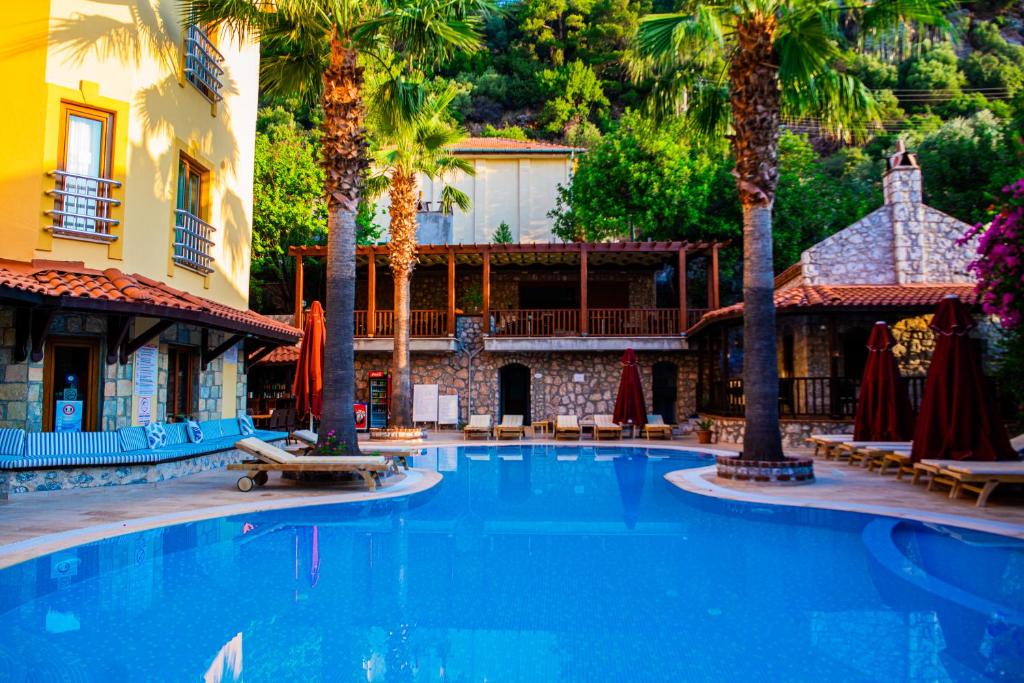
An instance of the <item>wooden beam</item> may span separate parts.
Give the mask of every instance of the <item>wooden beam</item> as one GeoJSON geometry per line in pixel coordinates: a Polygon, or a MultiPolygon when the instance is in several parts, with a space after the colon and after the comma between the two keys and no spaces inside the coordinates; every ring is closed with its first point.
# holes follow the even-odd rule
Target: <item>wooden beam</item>
{"type": "Polygon", "coordinates": [[[448,271],[448,309],[447,332],[448,336],[454,337],[456,332],[455,307],[455,262],[454,249],[449,246],[447,263],[448,271]]]}
{"type": "Polygon", "coordinates": [[[236,334],[229,337],[219,345],[211,349],[208,346],[208,330],[204,328],[202,332],[201,361],[201,368],[204,372],[210,363],[224,353],[233,346],[247,337],[243,334],[236,334]]]}
{"type": "Polygon", "coordinates": [[[376,264],[375,253],[371,250],[367,264],[368,271],[367,298],[367,337],[374,337],[376,332],[376,264]]]}
{"type": "Polygon", "coordinates": [[[580,251],[580,316],[579,327],[581,335],[586,336],[589,331],[588,298],[588,252],[586,244],[582,244],[580,251]]]}
{"type": "Polygon", "coordinates": [[[491,263],[490,258],[491,254],[489,249],[485,248],[483,253],[482,292],[482,330],[484,335],[490,335],[490,267],[491,263]]]}
{"type": "Polygon", "coordinates": [[[299,329],[303,329],[304,293],[304,278],[303,255],[300,253],[295,255],[295,277],[294,306],[295,314],[294,321],[294,326],[299,329]]]}
{"type": "Polygon", "coordinates": [[[678,282],[679,312],[678,331],[681,335],[686,332],[688,324],[687,285],[687,257],[685,248],[681,248],[678,252],[678,282]]]}
{"type": "Polygon", "coordinates": [[[129,356],[153,339],[157,338],[163,332],[175,324],[174,320],[160,320],[147,330],[138,335],[135,339],[124,341],[124,355],[129,356]]]}
{"type": "Polygon", "coordinates": [[[32,312],[30,330],[31,337],[30,346],[31,348],[29,356],[33,362],[40,362],[43,358],[43,349],[50,325],[56,312],[56,308],[35,308],[32,312]]]}
{"type": "Polygon", "coordinates": [[[131,325],[132,317],[120,315],[107,315],[107,338],[106,361],[107,365],[112,365],[119,362],[123,365],[127,362],[127,355],[123,353],[123,346],[131,325]]]}
{"type": "Polygon", "coordinates": [[[12,358],[15,363],[20,363],[27,360],[29,352],[29,348],[31,325],[32,309],[27,307],[18,307],[15,312],[15,343],[12,358]]]}
{"type": "Polygon", "coordinates": [[[717,310],[720,306],[719,279],[719,245],[716,244],[711,247],[710,260],[710,266],[708,276],[709,298],[709,308],[717,310]]]}

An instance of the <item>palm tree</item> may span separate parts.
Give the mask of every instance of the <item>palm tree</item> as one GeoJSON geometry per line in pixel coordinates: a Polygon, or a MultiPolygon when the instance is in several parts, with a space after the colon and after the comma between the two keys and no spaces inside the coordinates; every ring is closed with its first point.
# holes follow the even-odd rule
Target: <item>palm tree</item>
{"type": "Polygon", "coordinates": [[[751,459],[774,460],[783,458],[778,409],[778,373],[776,356],[772,245],[772,209],[778,177],[777,148],[782,117],[813,119],[825,133],[847,138],[866,132],[879,118],[872,94],[858,79],[837,69],[846,30],[855,25],[862,37],[888,36],[895,27],[926,25],[946,30],[945,12],[956,5],[948,0],[721,0],[711,3],[686,0],[677,13],[648,15],[641,20],[631,66],[635,77],[653,77],[652,103],[662,112],[684,110],[698,132],[705,134],[730,134],[735,164],[733,172],[743,210],[744,387],[746,411],[745,453],[751,459]]]}
{"type": "MultiPolygon", "coordinates": [[[[364,68],[361,58],[394,75],[459,51],[474,51],[480,46],[480,13],[491,9],[490,0],[181,0],[184,21],[217,29],[228,38],[260,40],[265,56],[261,64],[261,87],[266,93],[298,95],[309,101],[319,101],[323,110],[322,151],[328,212],[327,303],[327,334],[321,438],[333,430],[346,452],[359,452],[352,410],[354,399],[354,319],[356,214],[369,161],[364,119],[364,68]]],[[[396,89],[393,94],[399,103],[405,95],[396,89]]]]}
{"type": "MultiPolygon", "coordinates": [[[[410,316],[410,283],[416,260],[416,218],[418,199],[418,178],[420,174],[432,180],[458,172],[473,175],[473,165],[451,153],[451,146],[465,136],[465,132],[451,121],[449,106],[459,91],[450,85],[441,91],[414,99],[417,103],[412,109],[392,106],[387,99],[373,98],[369,119],[371,139],[377,147],[373,154],[374,173],[367,181],[367,193],[371,198],[388,192],[390,200],[389,259],[394,285],[394,339],[392,379],[391,418],[398,427],[411,425],[411,376],[409,358],[410,316]]],[[[445,185],[441,197],[441,210],[447,212],[455,206],[464,211],[470,208],[470,198],[452,185],[445,185]]]]}

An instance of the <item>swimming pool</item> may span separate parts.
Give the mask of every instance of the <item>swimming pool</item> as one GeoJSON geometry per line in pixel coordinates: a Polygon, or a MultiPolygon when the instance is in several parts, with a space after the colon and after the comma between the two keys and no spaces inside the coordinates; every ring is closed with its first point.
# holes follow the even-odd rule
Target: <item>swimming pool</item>
{"type": "Polygon", "coordinates": [[[1024,672],[1024,544],[1010,539],[853,513],[741,504],[684,493],[664,480],[665,472],[712,463],[707,455],[652,448],[515,445],[426,449],[415,465],[440,470],[445,480],[424,494],[365,503],[312,507],[215,519],[132,534],[63,551],[0,571],[0,680],[493,681],[953,681],[1020,680],[1024,672]]]}

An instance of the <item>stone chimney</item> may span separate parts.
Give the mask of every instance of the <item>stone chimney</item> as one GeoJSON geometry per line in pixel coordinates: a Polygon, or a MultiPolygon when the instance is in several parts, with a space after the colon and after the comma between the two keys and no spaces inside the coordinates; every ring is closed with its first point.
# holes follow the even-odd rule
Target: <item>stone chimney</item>
{"type": "Polygon", "coordinates": [[[887,169],[883,177],[883,187],[884,201],[885,205],[900,204],[922,204],[922,183],[921,172],[915,155],[907,152],[903,140],[898,140],[896,153],[887,159],[887,169]]]}

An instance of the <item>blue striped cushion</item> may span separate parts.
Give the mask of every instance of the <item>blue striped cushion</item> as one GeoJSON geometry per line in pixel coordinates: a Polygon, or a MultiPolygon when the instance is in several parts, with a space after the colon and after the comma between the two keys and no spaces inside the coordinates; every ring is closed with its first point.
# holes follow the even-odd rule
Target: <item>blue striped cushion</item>
{"type": "Polygon", "coordinates": [[[165,424],[166,438],[166,445],[168,446],[188,443],[187,430],[187,425],[185,422],[177,423],[165,424]]]}
{"type": "Polygon", "coordinates": [[[52,432],[27,434],[26,456],[30,457],[39,456],[71,456],[101,454],[116,454],[120,452],[119,434],[115,432],[68,432],[58,433],[52,432]]]}
{"type": "Polygon", "coordinates": [[[255,433],[255,429],[252,418],[248,415],[242,415],[237,418],[238,422],[239,432],[240,436],[250,436],[255,433]]]}
{"type": "Polygon", "coordinates": [[[24,452],[25,433],[23,429],[4,428],[0,428],[0,455],[22,456],[24,452]]]}
{"type": "Polygon", "coordinates": [[[239,423],[237,418],[225,418],[218,421],[221,423],[222,435],[227,436],[236,436],[240,435],[240,430],[239,423]]]}
{"type": "Polygon", "coordinates": [[[148,442],[144,427],[139,426],[133,426],[121,428],[118,431],[121,446],[121,450],[127,452],[148,449],[148,442]]]}
{"type": "Polygon", "coordinates": [[[200,427],[204,436],[204,440],[216,439],[223,436],[222,426],[220,420],[207,420],[200,423],[200,427]]]}

